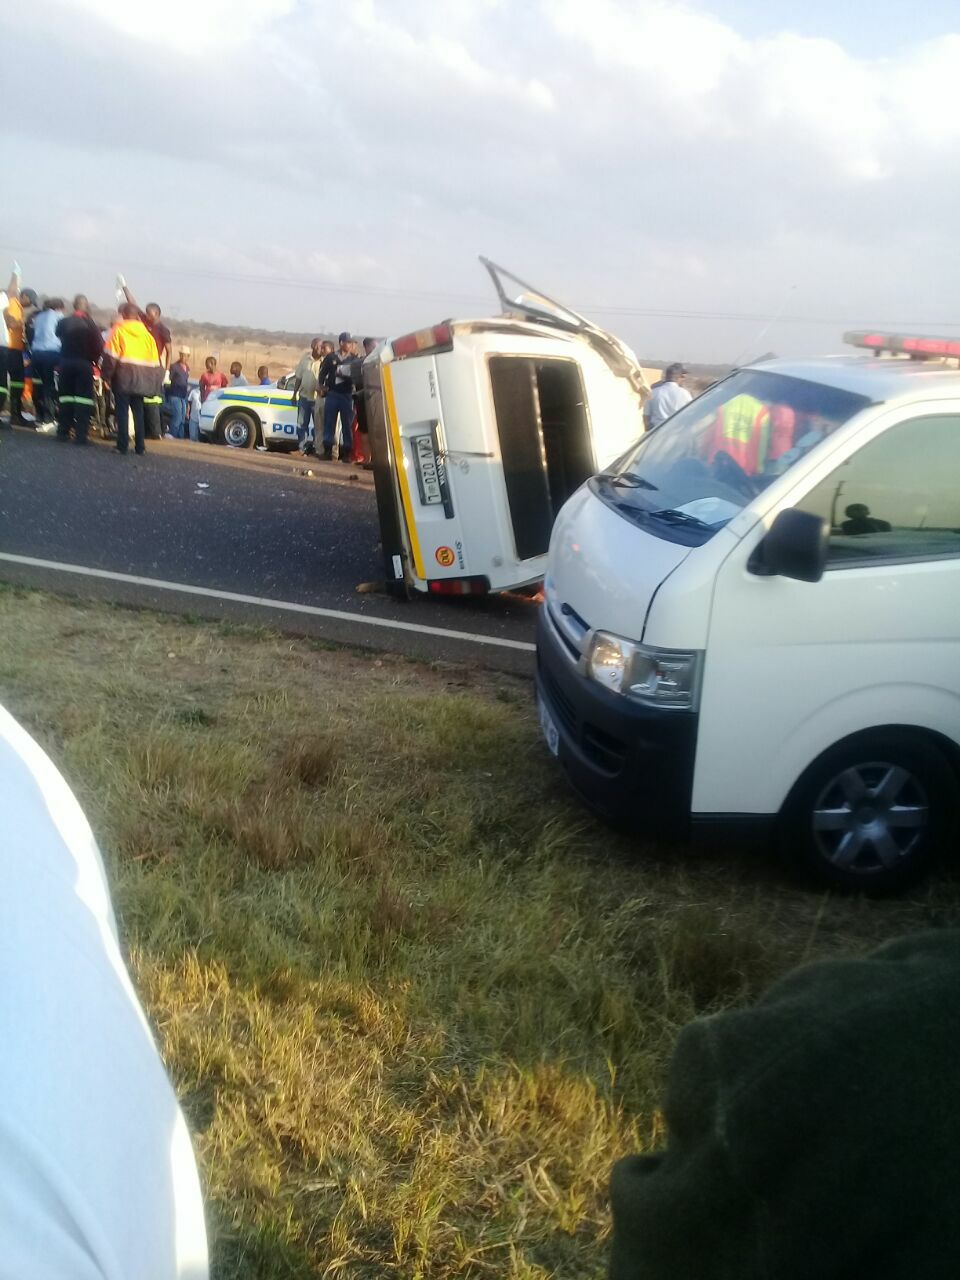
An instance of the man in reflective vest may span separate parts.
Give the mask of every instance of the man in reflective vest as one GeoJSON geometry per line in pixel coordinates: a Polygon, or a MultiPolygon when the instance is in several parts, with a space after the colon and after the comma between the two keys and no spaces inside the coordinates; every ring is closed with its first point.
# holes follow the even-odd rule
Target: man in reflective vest
{"type": "Polygon", "coordinates": [[[122,455],[127,453],[129,441],[128,415],[132,413],[135,433],[135,450],[138,455],[145,454],[144,431],[144,402],[161,394],[164,371],[155,341],[139,316],[139,309],[133,303],[125,303],[120,310],[120,319],[114,326],[107,340],[103,358],[104,374],[111,384],[116,405],[117,449],[122,455]]]}
{"type": "Polygon", "coordinates": [[[25,348],[26,326],[37,305],[37,296],[35,290],[23,288],[10,294],[3,318],[8,332],[8,347],[6,356],[7,372],[9,380],[10,420],[12,425],[24,426],[29,425],[23,415],[22,404],[25,386],[24,352],[25,348]]]}
{"type": "Polygon", "coordinates": [[[15,265],[11,272],[10,280],[5,290],[0,291],[0,413],[3,412],[8,391],[9,357],[9,334],[5,316],[10,300],[18,295],[20,286],[19,268],[15,265]]]}
{"type": "Polygon", "coordinates": [[[726,454],[738,468],[750,476],[756,475],[761,469],[770,427],[770,415],[768,406],[753,396],[744,393],[732,398],[718,410],[711,434],[708,460],[712,461],[718,454],[726,454]]]}
{"type": "Polygon", "coordinates": [[[129,289],[123,276],[119,275],[118,283],[127,301],[137,307],[139,317],[155,341],[164,372],[164,376],[159,393],[144,398],[145,434],[154,440],[163,436],[161,411],[163,403],[163,385],[167,381],[172,359],[172,336],[170,330],[163,321],[160,305],[155,302],[149,302],[144,309],[140,309],[139,305],[129,289]]]}

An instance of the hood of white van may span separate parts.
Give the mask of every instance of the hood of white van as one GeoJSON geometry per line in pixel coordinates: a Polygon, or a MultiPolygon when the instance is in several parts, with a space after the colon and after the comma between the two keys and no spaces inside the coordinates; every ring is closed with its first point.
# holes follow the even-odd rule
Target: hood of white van
{"type": "Polygon", "coordinates": [[[688,557],[692,549],[649,534],[616,513],[584,486],[562,508],[552,532],[545,589],[547,605],[571,642],[577,643],[577,633],[595,629],[607,630],[632,640],[641,640],[651,601],[662,582],[688,557]]]}

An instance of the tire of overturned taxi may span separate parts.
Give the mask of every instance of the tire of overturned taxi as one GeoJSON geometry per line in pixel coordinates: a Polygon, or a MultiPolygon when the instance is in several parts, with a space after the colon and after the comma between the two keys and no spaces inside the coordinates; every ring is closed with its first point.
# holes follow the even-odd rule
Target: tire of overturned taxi
{"type": "Polygon", "coordinates": [[[251,449],[256,445],[259,435],[259,422],[254,414],[245,410],[226,410],[217,421],[216,433],[218,441],[232,448],[251,449]]]}
{"type": "Polygon", "coordinates": [[[857,734],[824,753],[799,780],[781,813],[780,840],[810,877],[832,888],[882,894],[900,891],[919,881],[950,842],[955,827],[957,778],[947,756],[925,736],[908,729],[891,729],[857,734]]]}

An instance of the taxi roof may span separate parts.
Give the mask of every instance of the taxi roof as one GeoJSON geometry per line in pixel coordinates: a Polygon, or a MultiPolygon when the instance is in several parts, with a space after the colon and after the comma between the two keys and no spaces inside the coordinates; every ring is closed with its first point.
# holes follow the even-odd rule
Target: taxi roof
{"type": "Polygon", "coordinates": [[[773,359],[746,366],[759,372],[770,372],[827,385],[869,398],[874,403],[902,400],[960,398],[960,371],[939,360],[918,361],[909,359],[854,355],[838,355],[808,359],[773,359]]]}

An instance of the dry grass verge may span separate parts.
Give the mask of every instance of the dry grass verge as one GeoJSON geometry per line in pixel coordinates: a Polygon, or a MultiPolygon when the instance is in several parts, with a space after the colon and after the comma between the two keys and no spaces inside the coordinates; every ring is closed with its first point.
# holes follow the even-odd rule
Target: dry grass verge
{"type": "Polygon", "coordinates": [[[700,860],[633,846],[592,821],[567,794],[540,745],[524,681],[323,649],[306,641],[0,588],[0,697],[55,757],[81,798],[104,847],[132,969],[192,1125],[208,1199],[215,1277],[265,1280],[337,1274],[364,1277],[590,1277],[604,1272],[605,1180],[616,1156],[656,1141],[658,1087],[677,1028],[694,1015],[743,1002],[804,957],[852,949],[956,915],[957,887],[943,880],[904,902],[823,899],[791,884],[777,869],[735,858],[700,860]]]}

